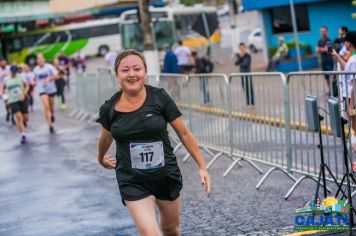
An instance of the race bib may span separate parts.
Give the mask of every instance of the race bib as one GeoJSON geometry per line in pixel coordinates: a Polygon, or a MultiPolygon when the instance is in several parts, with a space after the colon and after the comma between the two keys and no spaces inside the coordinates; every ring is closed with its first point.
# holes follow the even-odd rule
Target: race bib
{"type": "Polygon", "coordinates": [[[143,143],[130,143],[130,153],[132,168],[135,169],[151,169],[163,167],[165,163],[164,162],[164,156],[163,145],[162,141],[157,141],[159,142],[143,143]]]}
{"type": "Polygon", "coordinates": [[[10,96],[13,97],[19,97],[22,92],[21,88],[19,87],[17,87],[10,90],[10,96]]]}

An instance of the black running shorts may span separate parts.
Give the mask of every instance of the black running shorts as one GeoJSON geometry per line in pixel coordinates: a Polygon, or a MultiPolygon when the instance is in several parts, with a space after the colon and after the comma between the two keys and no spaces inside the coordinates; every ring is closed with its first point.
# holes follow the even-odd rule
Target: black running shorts
{"type": "Polygon", "coordinates": [[[10,104],[12,114],[14,114],[18,112],[20,112],[24,114],[27,114],[28,112],[28,102],[26,98],[24,101],[20,101],[16,102],[10,104]]]}
{"type": "Polygon", "coordinates": [[[121,182],[118,183],[123,204],[126,205],[124,201],[135,201],[140,200],[152,195],[156,197],[157,199],[162,200],[174,201],[180,196],[180,192],[183,185],[181,176],[168,176],[161,179],[150,181],[144,181],[139,183],[135,183],[121,182]]]}

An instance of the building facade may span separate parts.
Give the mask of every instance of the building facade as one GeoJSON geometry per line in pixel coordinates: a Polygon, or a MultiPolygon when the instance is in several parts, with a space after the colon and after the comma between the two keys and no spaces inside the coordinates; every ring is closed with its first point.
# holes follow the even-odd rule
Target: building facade
{"type": "MultiPolygon", "coordinates": [[[[352,18],[352,13],[355,11],[350,0],[293,0],[298,28],[298,36],[300,44],[308,48],[307,52],[314,55],[317,44],[320,37],[319,30],[321,26],[326,26],[329,30],[329,37],[334,40],[338,35],[338,28],[341,26],[346,26],[351,30],[356,30],[356,20],[352,18]]],[[[243,5],[245,10],[249,11],[254,10],[258,10],[262,29],[265,40],[265,47],[270,50],[265,50],[265,58],[269,57],[268,52],[271,54],[271,49],[278,46],[278,37],[283,36],[286,40],[288,42],[294,41],[290,5],[290,0],[258,0],[242,0],[243,5]]]]}

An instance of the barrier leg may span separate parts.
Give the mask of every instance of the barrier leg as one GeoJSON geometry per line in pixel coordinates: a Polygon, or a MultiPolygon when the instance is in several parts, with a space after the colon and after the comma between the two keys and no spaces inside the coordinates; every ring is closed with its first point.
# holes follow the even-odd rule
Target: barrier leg
{"type": "Polygon", "coordinates": [[[261,174],[265,173],[254,163],[250,160],[248,159],[243,158],[243,160],[247,162],[253,167],[261,174]]]}
{"type": "Polygon", "coordinates": [[[242,160],[242,158],[240,157],[236,159],[233,161],[233,162],[224,173],[223,175],[224,177],[228,175],[231,170],[232,170],[235,165],[237,165],[240,160],[242,160]]]}
{"type": "Polygon", "coordinates": [[[190,156],[189,152],[183,159],[182,162],[186,162],[190,156]]]}
{"type": "Polygon", "coordinates": [[[282,171],[282,173],[283,173],[288,177],[295,182],[298,180],[295,177],[289,173],[284,169],[276,167],[273,167],[267,171],[261,179],[256,186],[257,191],[260,187],[265,181],[268,177],[273,171],[278,170],[282,171]]]}
{"type": "Polygon", "coordinates": [[[183,144],[182,143],[182,142],[179,142],[174,149],[173,151],[174,155],[183,144]]]}
{"type": "Polygon", "coordinates": [[[208,170],[216,160],[222,155],[224,154],[221,152],[220,152],[216,154],[208,164],[207,167],[208,170]]]}
{"type": "Polygon", "coordinates": [[[68,116],[72,118],[78,111],[78,108],[76,108],[72,110],[68,115],[68,116]]]}
{"type": "MultiPolygon", "coordinates": [[[[352,191],[351,198],[352,200],[353,197],[356,193],[356,191],[354,191],[353,193],[352,191]]],[[[348,199],[346,199],[345,203],[348,204],[348,199]]]]}
{"type": "MultiPolygon", "coordinates": [[[[318,180],[313,177],[308,176],[304,175],[305,176],[300,177],[293,185],[290,189],[285,196],[285,200],[287,200],[294,191],[299,184],[305,179],[308,178],[316,182],[318,182],[318,180]]],[[[327,188],[327,190],[330,194],[331,192],[330,188],[327,188]]],[[[322,186],[323,186],[322,182],[321,185],[322,186]]]]}

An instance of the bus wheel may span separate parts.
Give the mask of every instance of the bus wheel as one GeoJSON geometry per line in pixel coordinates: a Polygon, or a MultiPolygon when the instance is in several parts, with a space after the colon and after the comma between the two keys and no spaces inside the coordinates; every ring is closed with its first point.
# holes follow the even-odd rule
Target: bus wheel
{"type": "Polygon", "coordinates": [[[31,66],[29,67],[34,67],[36,64],[36,56],[32,55],[31,55],[27,57],[25,61],[27,65],[31,66]]]}
{"type": "Polygon", "coordinates": [[[99,48],[98,55],[102,57],[106,56],[105,55],[109,50],[108,46],[100,46],[99,48]]]}

